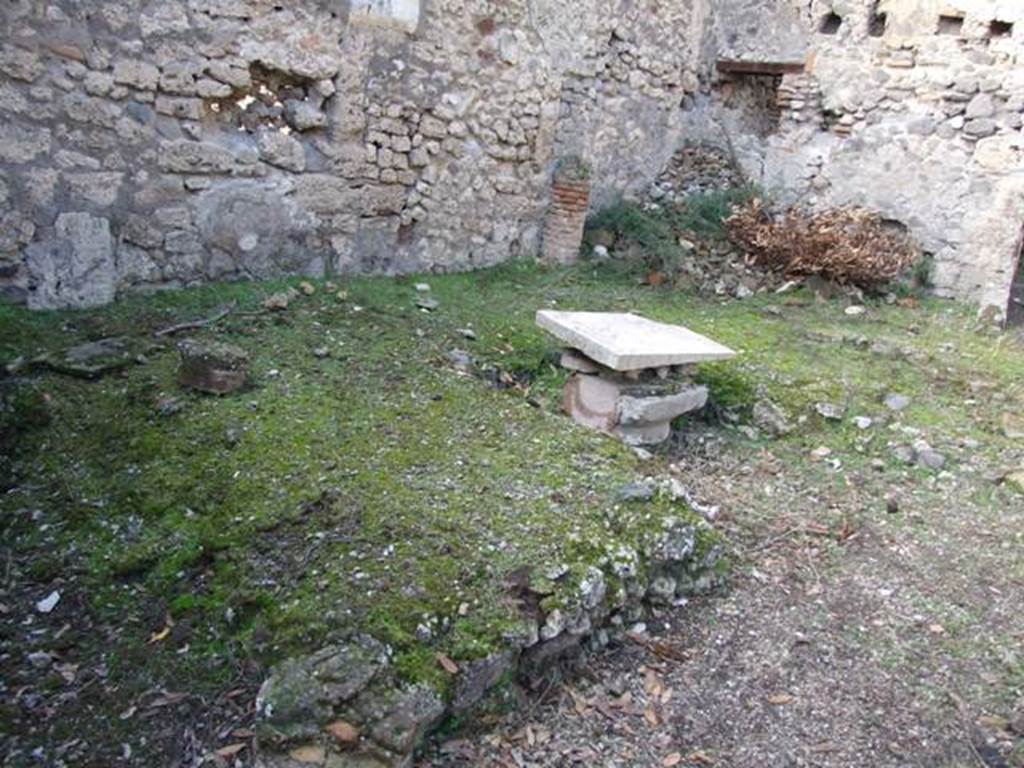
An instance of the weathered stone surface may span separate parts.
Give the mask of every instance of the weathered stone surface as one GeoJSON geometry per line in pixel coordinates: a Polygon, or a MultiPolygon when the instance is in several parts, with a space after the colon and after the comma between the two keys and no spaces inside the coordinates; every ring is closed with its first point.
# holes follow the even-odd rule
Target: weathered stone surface
{"type": "Polygon", "coordinates": [[[578,424],[614,435],[633,446],[655,445],[665,441],[670,436],[672,420],[684,414],[701,408],[706,404],[708,395],[706,388],[687,386],[680,389],[670,384],[646,385],[605,374],[592,375],[576,373],[567,381],[563,393],[563,408],[578,424]]]}
{"type": "Polygon", "coordinates": [[[618,402],[619,425],[625,427],[635,427],[670,422],[681,415],[704,408],[708,399],[708,391],[705,386],[687,388],[677,393],[670,395],[650,397],[621,396],[618,402]]]}
{"type": "Polygon", "coordinates": [[[229,148],[209,142],[175,141],[163,144],[160,149],[159,161],[162,169],[166,172],[196,174],[225,174],[247,171],[246,167],[254,165],[255,157],[241,157],[229,148]]]}
{"type": "Polygon", "coordinates": [[[261,182],[237,180],[218,184],[199,196],[196,203],[201,249],[215,249],[231,258],[231,271],[262,278],[290,274],[323,275],[323,262],[305,246],[305,237],[313,228],[312,217],[296,205],[294,198],[284,193],[278,186],[261,182]]]}
{"type": "Polygon", "coordinates": [[[517,660],[517,655],[513,649],[462,666],[459,677],[456,682],[451,705],[452,711],[457,714],[466,712],[482,700],[485,695],[514,665],[517,660]]]}
{"type": "Polygon", "coordinates": [[[617,424],[618,416],[618,402],[622,389],[618,384],[598,376],[576,375],[570,378],[563,393],[563,408],[578,424],[602,431],[611,432],[617,424]]]}
{"type": "Polygon", "coordinates": [[[155,90],[159,82],[160,73],[158,68],[154,65],[146,62],[132,59],[122,59],[115,62],[113,69],[113,79],[115,83],[127,85],[142,90],[155,90]]]}
{"type": "Polygon", "coordinates": [[[179,380],[181,386],[211,394],[230,394],[247,384],[249,357],[245,350],[233,345],[219,342],[203,342],[186,338],[178,346],[181,357],[179,380]]]}
{"type": "Polygon", "coordinates": [[[51,133],[49,129],[30,128],[26,126],[20,126],[12,122],[6,121],[0,124],[0,163],[21,164],[31,161],[43,154],[49,152],[51,144],[51,133]]]}
{"type": "Polygon", "coordinates": [[[327,123],[327,117],[320,109],[307,102],[292,101],[285,103],[285,114],[288,124],[298,131],[306,131],[325,127],[327,123]]]}
{"type": "Polygon", "coordinates": [[[260,720],[259,737],[264,744],[287,744],[296,740],[318,736],[324,726],[334,721],[333,710],[351,700],[366,688],[386,665],[385,647],[371,638],[361,637],[343,645],[330,646],[309,657],[288,660],[275,669],[262,686],[257,698],[256,707],[260,720]]]}
{"type": "Polygon", "coordinates": [[[55,371],[71,376],[87,379],[97,379],[107,374],[117,372],[136,362],[138,357],[131,342],[124,338],[109,338],[74,346],[55,356],[47,356],[36,362],[55,371]]]}
{"type": "Polygon", "coordinates": [[[64,213],[57,217],[53,239],[35,243],[25,249],[25,261],[30,276],[31,290],[28,301],[31,308],[44,309],[71,307],[95,307],[112,301],[116,293],[116,267],[114,255],[114,242],[108,220],[85,213],[64,213]]]}
{"type": "Polygon", "coordinates": [[[372,725],[370,734],[374,741],[389,750],[401,755],[410,754],[425,734],[439,723],[445,712],[445,707],[435,692],[423,686],[412,686],[399,692],[387,706],[385,714],[372,725]]]}
{"type": "Polygon", "coordinates": [[[791,432],[793,427],[789,419],[779,406],[770,401],[760,400],[753,406],[752,421],[757,428],[771,437],[781,437],[791,432]]]}
{"type": "Polygon", "coordinates": [[[262,131],[259,135],[258,142],[262,159],[272,165],[296,172],[303,172],[307,166],[304,146],[297,140],[278,131],[262,131]]]}
{"type": "Polygon", "coordinates": [[[602,366],[583,355],[572,350],[567,350],[562,353],[560,360],[560,365],[569,370],[581,373],[590,374],[597,373],[602,370],[602,366]]]}
{"type": "Polygon", "coordinates": [[[542,310],[537,313],[537,324],[567,344],[582,351],[586,356],[614,370],[626,371],[728,359],[736,355],[733,351],[685,328],[654,322],[634,314],[589,312],[563,312],[542,310]]]}

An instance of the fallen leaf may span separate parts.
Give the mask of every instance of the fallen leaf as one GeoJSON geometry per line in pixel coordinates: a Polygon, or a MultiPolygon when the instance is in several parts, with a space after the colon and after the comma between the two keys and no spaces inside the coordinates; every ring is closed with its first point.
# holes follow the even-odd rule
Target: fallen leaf
{"type": "Polygon", "coordinates": [[[148,644],[153,645],[166,639],[170,635],[171,629],[169,626],[165,626],[161,631],[152,634],[148,640],[148,644]]]}
{"type": "Polygon", "coordinates": [[[119,715],[119,719],[123,720],[127,720],[134,716],[138,708],[133,705],[124,711],[119,715]]]}
{"type": "Polygon", "coordinates": [[[647,285],[654,287],[660,286],[665,283],[667,278],[663,273],[655,271],[648,274],[645,281],[647,285]]]}
{"type": "Polygon", "coordinates": [[[983,715],[978,718],[978,724],[991,730],[997,730],[1004,731],[1009,728],[1009,723],[1007,719],[999,716],[983,715]]]}
{"type": "Polygon", "coordinates": [[[289,752],[289,756],[297,762],[308,764],[320,764],[326,761],[326,752],[322,747],[314,745],[295,748],[289,752]]]}
{"type": "Polygon", "coordinates": [[[55,666],[57,671],[65,681],[67,683],[73,682],[76,678],[79,665],[75,664],[64,664],[55,666]]]}
{"type": "Polygon", "coordinates": [[[160,708],[174,705],[189,697],[189,694],[186,693],[168,692],[160,695],[149,704],[149,708],[160,708]]]}
{"type": "Polygon", "coordinates": [[[223,747],[215,751],[215,754],[220,757],[225,758],[231,757],[237,754],[248,746],[244,743],[237,743],[223,747]]]}
{"type": "Polygon", "coordinates": [[[795,697],[788,694],[774,694],[767,699],[769,703],[776,706],[780,706],[789,704],[795,701],[795,697]]]}
{"type": "Polygon", "coordinates": [[[644,719],[653,727],[657,727],[659,724],[659,720],[656,711],[651,707],[647,707],[644,712],[644,719]]]}
{"type": "Polygon", "coordinates": [[[661,761],[661,765],[665,768],[672,768],[679,765],[682,761],[683,757],[681,753],[675,752],[668,755],[661,761]]]}
{"type": "Polygon", "coordinates": [[[448,656],[442,653],[438,653],[436,656],[437,660],[443,669],[451,675],[456,675],[460,672],[458,665],[448,656]]]}
{"type": "Polygon", "coordinates": [[[696,763],[704,765],[713,766],[715,763],[714,759],[709,756],[705,753],[701,751],[696,751],[687,756],[687,762],[692,763],[696,763]]]}
{"type": "Polygon", "coordinates": [[[359,740],[360,733],[358,729],[348,722],[339,720],[326,726],[325,730],[341,743],[346,744],[352,744],[359,740]]]}
{"type": "Polygon", "coordinates": [[[660,693],[661,687],[661,683],[656,673],[652,670],[648,668],[645,673],[644,689],[648,696],[657,697],[660,693]]]}
{"type": "Polygon", "coordinates": [[[941,624],[934,623],[930,625],[928,629],[932,634],[939,635],[945,634],[946,630],[941,624]]]}

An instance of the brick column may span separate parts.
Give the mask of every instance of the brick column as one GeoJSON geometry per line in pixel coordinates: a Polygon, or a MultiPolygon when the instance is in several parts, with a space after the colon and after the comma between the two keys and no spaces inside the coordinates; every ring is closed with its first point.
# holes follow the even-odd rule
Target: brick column
{"type": "Polygon", "coordinates": [[[577,158],[570,158],[560,163],[555,175],[550,208],[547,215],[543,240],[542,259],[547,265],[572,264],[578,261],[589,203],[590,190],[589,169],[577,158]]]}

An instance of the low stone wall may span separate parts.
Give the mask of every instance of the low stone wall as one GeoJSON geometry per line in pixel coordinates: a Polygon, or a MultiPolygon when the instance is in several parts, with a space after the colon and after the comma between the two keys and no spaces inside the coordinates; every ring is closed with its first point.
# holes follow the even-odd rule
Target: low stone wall
{"type": "MultiPolygon", "coordinates": [[[[667,519],[642,553],[623,546],[613,558],[589,567],[570,566],[540,574],[526,569],[521,579],[509,579],[510,597],[524,605],[522,626],[507,635],[505,647],[484,658],[456,664],[448,659],[453,683],[448,693],[398,678],[391,664],[391,649],[370,637],[360,636],[325,648],[310,656],[287,661],[274,670],[262,687],[257,701],[260,768],[291,768],[303,764],[335,767],[396,768],[410,765],[416,748],[448,716],[468,713],[497,685],[517,681],[537,685],[554,666],[587,648],[598,649],[628,631],[645,616],[645,605],[673,606],[715,587],[723,550],[708,540],[711,533],[684,519],[667,519]]],[[[623,503],[642,503],[659,489],[643,484],[623,490],[623,503]]]]}

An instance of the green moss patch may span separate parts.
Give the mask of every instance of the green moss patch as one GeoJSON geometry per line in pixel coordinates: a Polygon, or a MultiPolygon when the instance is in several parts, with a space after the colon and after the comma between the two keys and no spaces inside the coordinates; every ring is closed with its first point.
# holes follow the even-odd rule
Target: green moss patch
{"type": "MultiPolygon", "coordinates": [[[[557,409],[564,374],[555,366],[555,343],[532,324],[537,308],[637,311],[658,320],[682,323],[742,352],[736,361],[701,370],[715,402],[745,418],[757,398],[770,398],[796,417],[821,400],[840,403],[850,415],[879,412],[887,391],[906,393],[915,422],[939,430],[994,432],[992,412],[964,409],[971,383],[980,378],[1019,398],[1024,361],[976,331],[968,311],[934,300],[913,308],[877,304],[861,318],[846,317],[838,303],[816,304],[772,296],[727,303],[640,285],[616,266],[545,270],[518,264],[480,273],[428,278],[439,307],[431,313],[417,309],[414,280],[360,279],[295,300],[285,312],[262,312],[262,299],[290,283],[215,286],[131,300],[97,311],[36,314],[0,306],[0,355],[6,360],[57,352],[76,343],[118,335],[150,336],[155,329],[211,314],[230,300],[238,303],[234,314],[195,336],[237,344],[252,356],[251,386],[228,397],[184,393],[176,382],[178,355],[170,340],[147,353],[145,361],[93,382],[41,371],[5,386],[3,446],[13,488],[0,499],[14,582],[21,591],[11,626],[51,587],[77,595],[55,611],[80,610],[104,630],[76,636],[68,655],[84,665],[103,659],[122,700],[155,688],[203,693],[221,692],[242,659],[266,666],[361,631],[391,645],[398,674],[444,691],[450,682],[436,661],[439,652],[459,663],[485,658],[522,627],[522,607],[506,581],[516,569],[564,566],[577,576],[593,565],[608,570],[622,547],[642,548],[670,516],[693,517],[686,507],[663,496],[644,504],[618,504],[615,491],[649,471],[627,447],[571,424],[557,409]],[[502,388],[457,370],[447,356],[455,348],[467,350],[502,388]],[[880,342],[914,347],[914,356],[880,353],[880,342]]],[[[856,428],[809,419],[784,441],[796,454],[823,444],[854,450],[864,439],[856,428]]],[[[888,456],[878,443],[858,454],[888,456]]],[[[714,546],[700,531],[702,554],[714,546]]]]}

